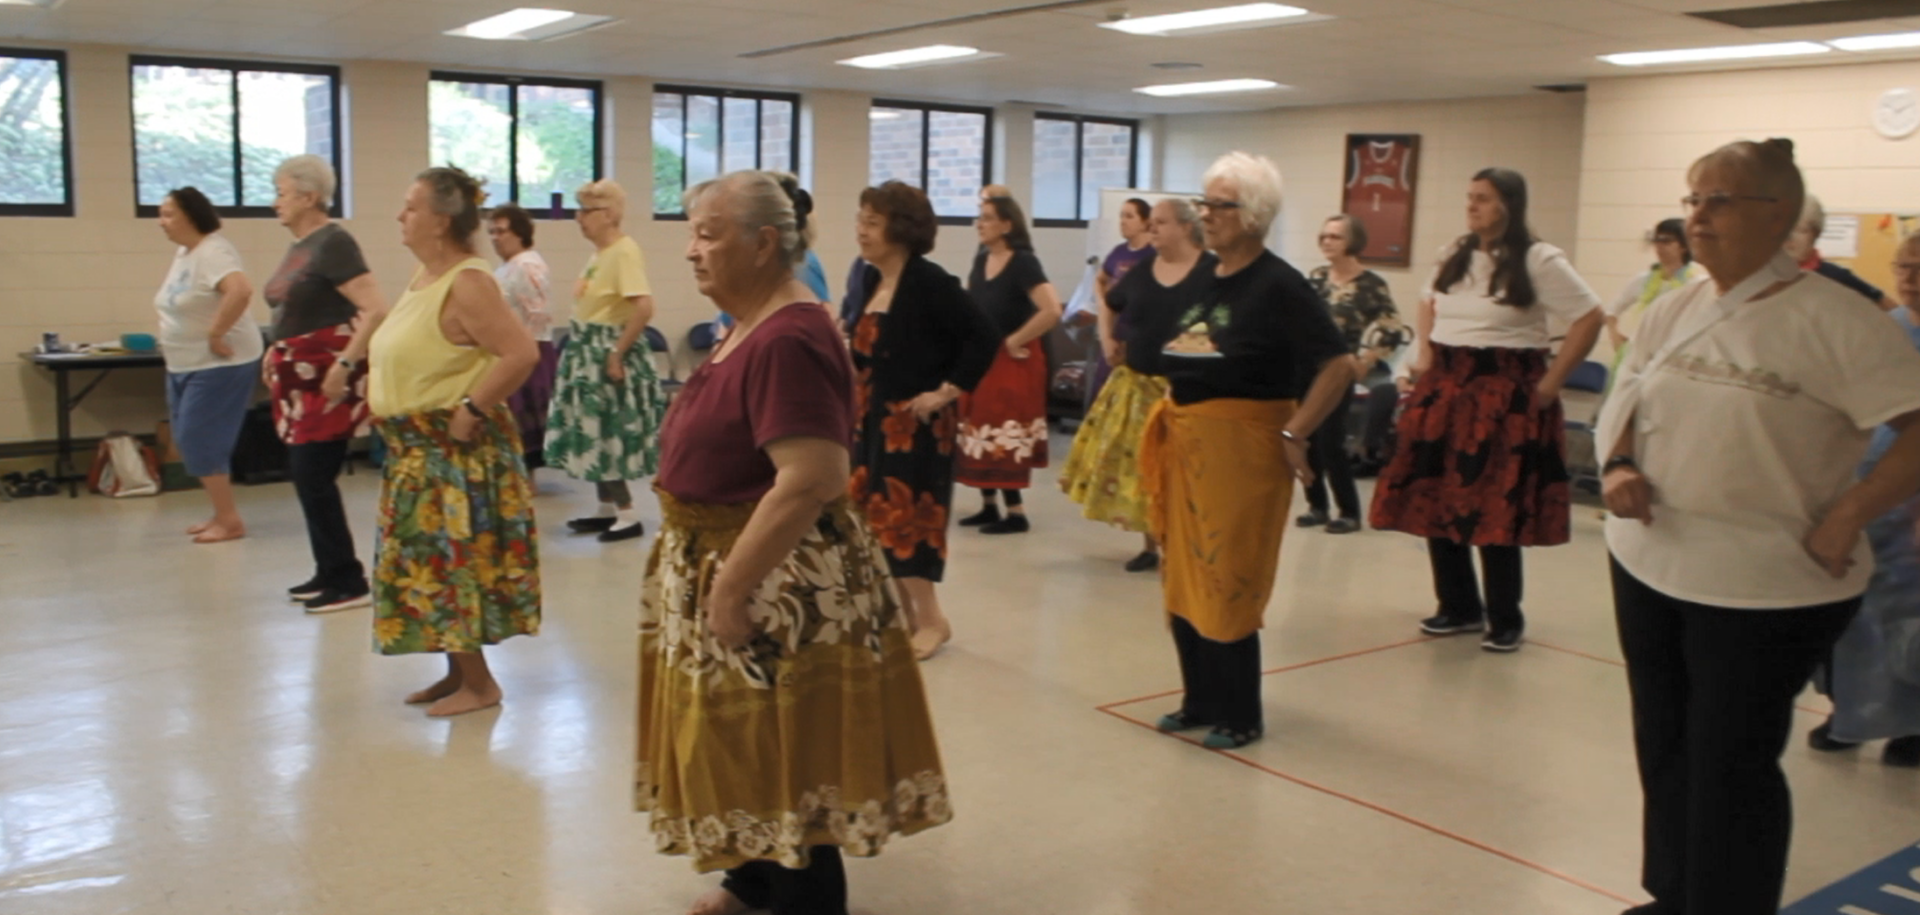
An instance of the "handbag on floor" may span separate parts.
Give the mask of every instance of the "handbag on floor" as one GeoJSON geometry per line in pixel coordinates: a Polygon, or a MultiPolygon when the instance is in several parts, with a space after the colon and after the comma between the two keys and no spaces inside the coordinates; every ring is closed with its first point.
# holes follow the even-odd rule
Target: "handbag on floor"
{"type": "Polygon", "coordinates": [[[142,445],[126,432],[109,433],[100,443],[88,478],[89,489],[94,492],[116,498],[158,495],[161,489],[159,461],[152,448],[142,445]]]}

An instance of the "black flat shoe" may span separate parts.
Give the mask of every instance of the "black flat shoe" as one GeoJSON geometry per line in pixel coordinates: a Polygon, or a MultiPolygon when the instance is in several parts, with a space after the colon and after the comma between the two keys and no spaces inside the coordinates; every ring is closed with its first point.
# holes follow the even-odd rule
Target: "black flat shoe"
{"type": "Polygon", "coordinates": [[[611,528],[599,534],[597,540],[603,543],[612,543],[642,537],[645,533],[644,523],[636,522],[626,527],[618,528],[611,528]]]}
{"type": "Polygon", "coordinates": [[[964,527],[979,527],[1002,521],[1002,515],[997,504],[989,504],[976,514],[958,520],[958,525],[964,527]]]}
{"type": "Polygon", "coordinates": [[[1831,737],[1831,719],[1818,726],[1808,734],[1808,747],[1821,752],[1842,752],[1857,749],[1861,744],[1837,740],[1831,737]]]}
{"type": "Polygon", "coordinates": [[[569,530],[575,533],[602,533],[612,529],[616,519],[612,517],[589,517],[569,520],[565,523],[569,530]]]}
{"type": "Polygon", "coordinates": [[[980,526],[980,533],[992,535],[1023,533],[1030,531],[1030,523],[1024,514],[1011,514],[1001,520],[980,526]]]}
{"type": "Polygon", "coordinates": [[[1144,551],[1124,564],[1125,571],[1132,573],[1145,572],[1157,570],[1160,565],[1160,556],[1156,552],[1144,551]]]}
{"type": "Polygon", "coordinates": [[[1296,518],[1297,527],[1306,528],[1324,526],[1329,523],[1329,517],[1326,513],[1318,511],[1311,511],[1296,518]]]}
{"type": "Polygon", "coordinates": [[[1362,529],[1361,523],[1356,519],[1348,517],[1341,517],[1328,522],[1325,528],[1325,532],[1331,534],[1347,534],[1356,532],[1362,529]]]}

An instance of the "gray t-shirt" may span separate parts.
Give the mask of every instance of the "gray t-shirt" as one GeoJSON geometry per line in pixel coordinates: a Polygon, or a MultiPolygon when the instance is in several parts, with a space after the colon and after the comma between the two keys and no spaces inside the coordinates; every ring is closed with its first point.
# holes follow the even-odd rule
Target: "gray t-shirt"
{"type": "Polygon", "coordinates": [[[360,249],[351,235],[336,223],[328,223],[293,244],[264,291],[264,297],[271,306],[273,316],[272,335],[275,340],[283,340],[351,322],[357,314],[356,306],[339,291],[339,286],[369,272],[360,249]]]}

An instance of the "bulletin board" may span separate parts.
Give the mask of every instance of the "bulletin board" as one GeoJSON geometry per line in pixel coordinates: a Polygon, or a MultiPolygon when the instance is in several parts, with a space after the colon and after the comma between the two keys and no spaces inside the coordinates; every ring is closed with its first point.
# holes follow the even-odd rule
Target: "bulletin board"
{"type": "Polygon", "coordinates": [[[1920,215],[1884,213],[1830,213],[1827,218],[1825,229],[1816,245],[1823,258],[1846,267],[1867,282],[1891,295],[1897,286],[1891,267],[1898,241],[1905,235],[1920,229],[1920,215]]]}

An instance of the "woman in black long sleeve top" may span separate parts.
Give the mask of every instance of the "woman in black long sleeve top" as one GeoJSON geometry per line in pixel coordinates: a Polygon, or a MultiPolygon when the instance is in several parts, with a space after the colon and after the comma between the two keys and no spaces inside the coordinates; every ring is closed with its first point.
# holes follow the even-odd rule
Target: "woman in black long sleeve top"
{"type": "Polygon", "coordinates": [[[925,193],[898,181],[863,191],[857,231],[862,257],[867,261],[865,306],[853,327],[852,354],[856,370],[856,432],[850,495],[865,514],[883,549],[915,623],[914,646],[918,658],[930,658],[951,636],[951,625],[938,603],[934,585],[943,578],[954,476],[959,396],[979,385],[1000,349],[1001,335],[956,279],[923,256],[932,250],[938,223],[925,193]]]}

